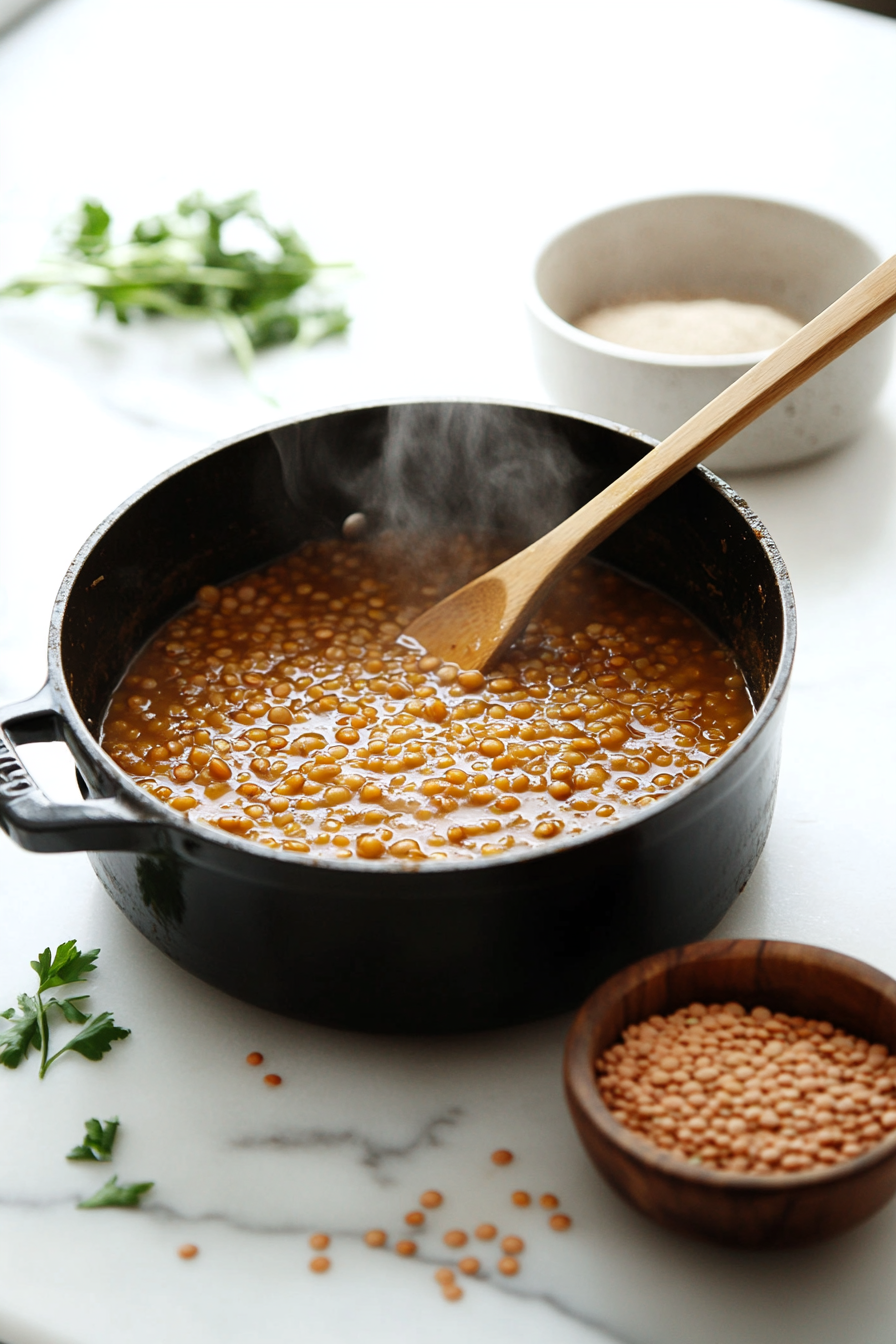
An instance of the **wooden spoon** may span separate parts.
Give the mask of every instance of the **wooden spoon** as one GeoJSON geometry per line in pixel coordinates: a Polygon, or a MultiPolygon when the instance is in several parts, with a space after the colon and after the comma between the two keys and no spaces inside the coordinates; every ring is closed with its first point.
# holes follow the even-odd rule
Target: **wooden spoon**
{"type": "Polygon", "coordinates": [[[415,641],[429,653],[469,670],[483,669],[512,642],[560,576],[610,534],[748,424],[896,312],[896,258],[892,256],[761,361],[583,507],[534,543],[426,611],[406,628],[401,642],[415,641]]]}

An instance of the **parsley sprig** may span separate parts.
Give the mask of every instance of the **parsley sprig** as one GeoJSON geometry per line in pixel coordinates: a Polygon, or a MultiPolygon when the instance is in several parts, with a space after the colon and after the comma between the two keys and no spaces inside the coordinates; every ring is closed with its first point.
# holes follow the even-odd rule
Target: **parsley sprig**
{"type": "Polygon", "coordinates": [[[40,1052],[39,1078],[43,1078],[50,1066],[66,1052],[71,1051],[98,1062],[111,1048],[113,1042],[128,1037],[130,1030],[116,1025],[110,1011],[88,1016],[79,1007],[90,995],[43,998],[48,990],[83,982],[87,976],[95,971],[100,948],[81,953],[74,939],[59,945],[53,957],[48,946],[30,965],[38,977],[38,989],[35,995],[24,994],[18,995],[18,1010],[11,1008],[0,1014],[9,1024],[0,1034],[0,1064],[12,1069],[17,1068],[32,1047],[40,1052]],[[49,1055],[50,1035],[50,1014],[59,1012],[67,1022],[85,1026],[53,1054],[49,1055]]]}
{"type": "Polygon", "coordinates": [[[173,211],[138,221],[127,243],[113,244],[110,214],[98,200],[85,199],[73,221],[61,231],[62,251],[0,290],[0,296],[24,297],[42,290],[63,287],[84,290],[94,295],[97,313],[111,307],[118,321],[127,324],[135,312],[195,320],[216,320],[245,373],[250,373],[255,350],[300,339],[307,345],[345,330],[350,320],[344,307],[326,301],[312,283],[319,273],[344,264],[318,264],[293,228],[275,228],[260,212],[254,192],[216,203],[198,191],[180,201],[173,211]],[[268,257],[253,249],[228,250],[222,235],[226,224],[238,219],[251,221],[267,242],[268,257]],[[297,292],[309,285],[310,301],[297,302],[297,292]]]}

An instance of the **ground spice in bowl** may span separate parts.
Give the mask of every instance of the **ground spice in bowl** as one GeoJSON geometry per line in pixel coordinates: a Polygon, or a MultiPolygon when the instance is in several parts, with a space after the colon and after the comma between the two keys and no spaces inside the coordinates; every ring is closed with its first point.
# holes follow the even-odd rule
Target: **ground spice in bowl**
{"type": "Polygon", "coordinates": [[[896,1059],[885,1046],[850,1035],[828,1022],[789,1015],[760,1006],[747,1013],[741,1004],[692,1004],[667,1016],[655,1015],[624,1030],[621,1041],[603,1052],[596,1062],[599,1091],[615,1119],[674,1156],[720,1171],[759,1175],[790,1174],[821,1170],[860,1156],[896,1129],[896,1059]]]}

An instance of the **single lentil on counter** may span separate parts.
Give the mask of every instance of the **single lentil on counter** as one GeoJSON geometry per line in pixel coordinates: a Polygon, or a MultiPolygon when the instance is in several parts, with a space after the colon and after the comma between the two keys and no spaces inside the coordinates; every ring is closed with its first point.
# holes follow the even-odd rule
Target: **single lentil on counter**
{"type": "Polygon", "coordinates": [[[617,1120],[669,1153],[719,1170],[755,1174],[786,1174],[827,1168],[862,1154],[896,1129],[896,1060],[885,1047],[847,1034],[830,1023],[755,1007],[748,1014],[741,1004],[693,1004],[665,1017],[657,1015],[624,1030],[622,1041],[604,1052],[596,1064],[601,1096],[617,1120]]]}
{"type": "Polygon", "coordinates": [[[408,650],[394,642],[414,616],[507,553],[462,537],[409,552],[389,533],[370,542],[319,541],[235,583],[200,589],[196,605],[168,623],[139,655],[115,693],[103,726],[102,744],[115,761],[156,798],[198,821],[270,847],[331,858],[419,862],[492,856],[610,823],[686,784],[724,752],[753,716],[748,693],[732,657],[688,613],[661,595],[588,560],[567,575],[499,667],[483,676],[408,650]]]}

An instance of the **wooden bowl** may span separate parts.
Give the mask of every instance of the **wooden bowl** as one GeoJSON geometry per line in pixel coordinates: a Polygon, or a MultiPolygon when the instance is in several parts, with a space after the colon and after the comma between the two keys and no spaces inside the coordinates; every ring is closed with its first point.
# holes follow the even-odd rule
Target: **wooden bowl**
{"type": "Polygon", "coordinates": [[[667,1228],[720,1243],[753,1248],[777,1248],[807,1244],[839,1234],[874,1214],[896,1193],[896,1131],[861,1156],[822,1171],[770,1176],[739,1174],[703,1169],[670,1155],[615,1120],[603,1101],[596,1084],[595,1061],[630,1025],[694,1002],[741,1002],[747,1010],[761,1004],[773,1010],[824,1020],[896,1053],[896,981],[858,960],[814,946],[765,940],[704,941],[648,957],[608,979],[583,1005],[569,1033],[564,1066],[567,1101],[580,1136],[597,1169],[629,1203],[667,1228]]]}

